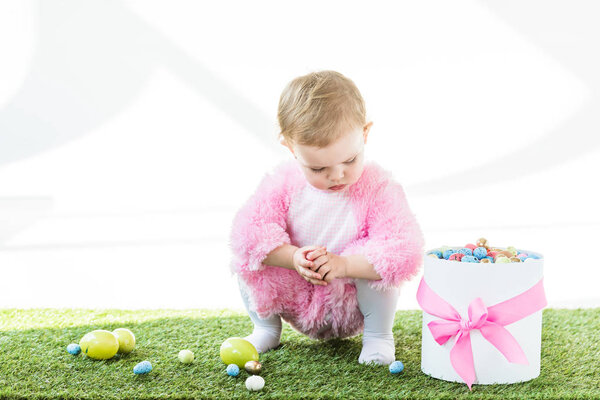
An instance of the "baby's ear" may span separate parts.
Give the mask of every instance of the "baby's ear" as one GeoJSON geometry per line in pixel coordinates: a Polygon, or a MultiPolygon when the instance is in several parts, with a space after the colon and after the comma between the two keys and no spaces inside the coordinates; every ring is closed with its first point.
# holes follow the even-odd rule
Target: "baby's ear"
{"type": "Polygon", "coordinates": [[[284,138],[281,138],[280,140],[280,144],[289,149],[292,153],[293,155],[294,153],[292,147],[290,146],[284,138]]]}

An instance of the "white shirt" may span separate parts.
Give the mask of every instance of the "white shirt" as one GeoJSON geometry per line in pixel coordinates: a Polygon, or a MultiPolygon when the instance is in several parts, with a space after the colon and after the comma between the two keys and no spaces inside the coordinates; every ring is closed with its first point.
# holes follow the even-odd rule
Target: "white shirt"
{"type": "Polygon", "coordinates": [[[342,192],[330,192],[320,190],[307,183],[305,187],[294,194],[290,201],[289,211],[287,217],[287,231],[290,236],[291,244],[300,247],[312,245],[321,246],[326,246],[328,251],[338,255],[347,245],[358,237],[358,228],[347,190],[342,192]]]}

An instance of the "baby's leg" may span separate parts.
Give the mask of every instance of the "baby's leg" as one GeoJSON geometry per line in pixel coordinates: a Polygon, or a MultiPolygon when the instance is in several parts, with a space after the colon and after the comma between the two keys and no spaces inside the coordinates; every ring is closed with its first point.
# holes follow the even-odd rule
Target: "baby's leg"
{"type": "Polygon", "coordinates": [[[364,279],[354,279],[357,290],[357,299],[359,304],[359,308],[364,317],[364,330],[362,342],[363,347],[359,359],[359,363],[367,363],[372,362],[382,365],[386,365],[392,363],[395,359],[395,348],[392,330],[396,308],[397,301],[399,294],[399,288],[396,288],[384,291],[379,291],[371,288],[368,284],[369,281],[364,279]]]}
{"type": "Polygon", "coordinates": [[[263,353],[276,347],[280,344],[280,339],[282,328],[282,323],[279,315],[274,315],[267,319],[261,319],[255,312],[250,310],[248,296],[243,282],[239,282],[240,292],[247,311],[254,325],[253,333],[244,338],[254,345],[259,353],[263,353]]]}

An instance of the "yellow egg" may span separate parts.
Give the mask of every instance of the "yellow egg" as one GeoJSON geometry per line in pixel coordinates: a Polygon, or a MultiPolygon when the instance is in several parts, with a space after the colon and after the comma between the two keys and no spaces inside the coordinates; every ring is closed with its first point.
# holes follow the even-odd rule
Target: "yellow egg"
{"type": "Polygon", "coordinates": [[[112,332],[105,330],[95,330],[88,333],[80,340],[79,344],[81,348],[81,352],[91,358],[102,360],[112,358],[117,352],[119,348],[119,342],[116,336],[112,332]]]}
{"type": "Polygon", "coordinates": [[[135,344],[135,337],[133,333],[129,329],[123,328],[118,328],[113,331],[113,333],[117,338],[119,345],[118,353],[124,354],[129,353],[134,350],[135,344]]]}
{"type": "Polygon", "coordinates": [[[495,263],[509,263],[511,262],[510,259],[504,256],[500,257],[497,257],[495,263]]]}
{"type": "Polygon", "coordinates": [[[224,363],[228,365],[231,364],[235,364],[242,369],[248,361],[258,361],[259,357],[257,350],[250,342],[242,338],[237,337],[233,337],[225,340],[220,348],[220,356],[224,363]]]}

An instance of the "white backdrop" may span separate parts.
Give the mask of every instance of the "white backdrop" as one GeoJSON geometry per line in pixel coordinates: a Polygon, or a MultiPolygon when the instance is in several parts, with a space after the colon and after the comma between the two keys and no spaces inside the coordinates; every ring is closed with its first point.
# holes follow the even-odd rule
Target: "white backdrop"
{"type": "MultiPolygon", "coordinates": [[[[466,244],[484,235],[495,245],[531,249],[545,254],[545,284],[550,307],[600,307],[597,281],[600,276],[597,253],[600,222],[598,185],[599,147],[600,30],[597,25],[598,3],[537,1],[372,2],[184,1],[13,1],[0,1],[0,307],[78,307],[165,308],[218,307],[243,308],[235,282],[229,274],[228,236],[232,217],[267,171],[290,156],[277,142],[277,102],[287,81],[314,70],[335,69],[354,80],[366,100],[368,117],[373,123],[366,155],[391,171],[404,188],[424,231],[427,248],[466,244]]],[[[398,308],[415,309],[416,279],[406,285],[398,308]]]]}

